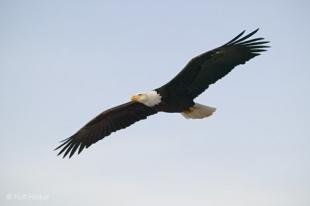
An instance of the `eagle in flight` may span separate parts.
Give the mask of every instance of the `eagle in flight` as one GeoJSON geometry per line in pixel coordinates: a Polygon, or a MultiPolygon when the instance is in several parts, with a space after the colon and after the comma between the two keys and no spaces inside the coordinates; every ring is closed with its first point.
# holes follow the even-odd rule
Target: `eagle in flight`
{"type": "Polygon", "coordinates": [[[258,55],[262,52],[266,51],[268,41],[265,41],[264,38],[250,38],[259,30],[257,29],[244,36],[245,30],[225,44],[219,47],[201,54],[191,59],[183,69],[170,81],[164,85],[151,91],[136,94],[132,96],[130,101],[105,111],[94,118],[74,134],[68,138],[63,140],[55,150],[60,149],[58,155],[63,154],[63,158],[69,155],[69,159],[76,152],[80,153],[86,148],[114,132],[127,127],[135,123],[159,112],[180,113],[187,119],[201,119],[210,116],[215,110],[215,108],[194,102],[194,99],[207,89],[209,86],[226,75],[236,66],[244,63],[258,55]]]}

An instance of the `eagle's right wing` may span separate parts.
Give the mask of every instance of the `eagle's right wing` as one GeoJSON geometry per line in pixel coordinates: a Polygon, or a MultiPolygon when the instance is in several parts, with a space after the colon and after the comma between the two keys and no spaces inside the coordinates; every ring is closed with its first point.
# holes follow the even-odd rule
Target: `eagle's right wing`
{"type": "Polygon", "coordinates": [[[205,90],[212,84],[226,75],[237,65],[242,64],[256,56],[260,55],[261,52],[266,51],[265,49],[269,47],[269,46],[265,44],[270,42],[264,40],[264,38],[260,38],[248,39],[253,35],[259,30],[257,29],[243,37],[244,31],[238,35],[230,41],[222,46],[212,50],[204,53],[190,60],[183,70],[169,82],[161,88],[174,92],[181,93],[186,93],[188,97],[195,98],[205,90]]]}

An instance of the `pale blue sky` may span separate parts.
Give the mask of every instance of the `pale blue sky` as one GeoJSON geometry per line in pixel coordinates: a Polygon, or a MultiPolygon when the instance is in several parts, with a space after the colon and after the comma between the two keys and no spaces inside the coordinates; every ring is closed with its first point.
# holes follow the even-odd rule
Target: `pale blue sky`
{"type": "Polygon", "coordinates": [[[310,128],[309,91],[310,87],[309,38],[310,4],[306,1],[168,1],[133,1],[126,3],[119,1],[16,1],[0,0],[0,124],[1,148],[0,205],[59,205],[156,206],[160,205],[197,206],[310,206],[310,128]],[[216,115],[204,120],[185,120],[180,114],[160,114],[114,134],[92,146],[80,155],[69,160],[58,158],[53,150],[59,141],[71,135],[93,117],[105,109],[125,102],[131,94],[160,86],[173,77],[194,56],[225,43],[244,29],[251,31],[257,27],[261,28],[256,36],[267,37],[273,47],[267,52],[235,70],[200,96],[197,102],[217,107],[216,115]]]}

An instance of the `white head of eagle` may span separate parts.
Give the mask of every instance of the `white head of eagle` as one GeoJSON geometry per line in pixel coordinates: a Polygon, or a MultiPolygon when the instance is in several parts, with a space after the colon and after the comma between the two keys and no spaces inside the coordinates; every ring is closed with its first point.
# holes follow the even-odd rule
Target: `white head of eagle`
{"type": "Polygon", "coordinates": [[[153,90],[153,91],[144,92],[142,93],[138,93],[134,95],[132,95],[130,99],[133,101],[142,103],[143,104],[147,106],[152,107],[160,103],[162,97],[157,92],[153,90]]]}

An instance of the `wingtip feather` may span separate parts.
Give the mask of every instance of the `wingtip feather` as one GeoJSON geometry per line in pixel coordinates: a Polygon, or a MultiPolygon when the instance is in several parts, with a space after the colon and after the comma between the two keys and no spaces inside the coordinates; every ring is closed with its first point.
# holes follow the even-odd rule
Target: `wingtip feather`
{"type": "Polygon", "coordinates": [[[236,36],[231,40],[225,44],[225,46],[228,45],[232,44],[233,42],[243,35],[246,31],[247,30],[244,30],[236,36]]]}

